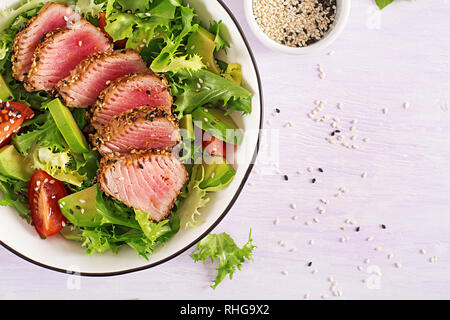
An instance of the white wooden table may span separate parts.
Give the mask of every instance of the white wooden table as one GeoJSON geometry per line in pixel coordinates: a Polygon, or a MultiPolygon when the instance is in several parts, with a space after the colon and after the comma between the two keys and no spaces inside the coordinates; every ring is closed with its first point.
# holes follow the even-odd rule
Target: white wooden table
{"type": "Polygon", "coordinates": [[[330,298],[343,299],[450,298],[450,29],[450,2],[446,0],[408,2],[400,1],[379,12],[370,0],[354,0],[348,27],[331,48],[319,54],[307,56],[288,56],[272,52],[262,46],[250,32],[244,17],[241,0],[225,0],[245,30],[257,59],[263,81],[265,103],[266,129],[278,130],[280,141],[279,175],[262,150],[256,170],[232,210],[215,231],[230,233],[242,246],[252,227],[256,248],[254,261],[245,265],[232,281],[226,280],[214,291],[208,287],[215,275],[215,266],[193,262],[186,253],[167,263],[146,271],[110,278],[75,278],[40,268],[24,261],[4,249],[0,249],[0,298],[125,299],[242,299],[303,299],[306,293],[313,299],[330,298]],[[323,100],[327,103],[319,115],[329,117],[325,122],[313,122],[306,114],[315,107],[314,100],[323,100]],[[343,140],[332,145],[325,140],[334,129],[330,125],[336,116],[343,140]],[[324,79],[319,78],[316,64],[321,64],[326,74],[324,79]],[[278,117],[271,116],[275,106],[282,110],[278,117]],[[341,292],[341,297],[333,296],[331,279],[335,281],[334,292],[341,292]],[[285,128],[287,121],[292,121],[293,127],[285,128]],[[283,174],[289,175],[289,181],[284,181],[283,174]],[[328,204],[321,203],[320,199],[328,200],[328,204]],[[318,207],[326,211],[320,215],[318,207]],[[435,255],[437,262],[429,262],[435,255]],[[336,108],[342,102],[343,110],[336,108]],[[340,143],[349,143],[349,149],[340,143]],[[341,193],[339,187],[349,191],[341,193]],[[296,203],[296,210],[289,206],[296,203]],[[408,101],[409,108],[402,107],[408,101]]]}

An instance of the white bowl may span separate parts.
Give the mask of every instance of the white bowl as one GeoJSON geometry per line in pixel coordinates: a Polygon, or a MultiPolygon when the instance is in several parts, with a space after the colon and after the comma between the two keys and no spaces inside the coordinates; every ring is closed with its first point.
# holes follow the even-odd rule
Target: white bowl
{"type": "MultiPolygon", "coordinates": [[[[246,132],[243,143],[237,151],[237,156],[242,157],[242,161],[238,163],[236,175],[229,187],[219,192],[212,194],[210,203],[202,211],[205,222],[198,227],[187,230],[182,230],[162,247],[155,251],[148,261],[137,255],[135,251],[127,247],[121,248],[118,254],[108,253],[90,256],[85,253],[85,249],[80,247],[80,243],[66,240],[60,235],[43,240],[40,239],[34,228],[21,219],[12,207],[0,207],[0,244],[22,258],[37,265],[61,272],[78,274],[90,276],[111,276],[146,269],[168,261],[188,249],[205,236],[222,220],[229,211],[239,195],[249,175],[258,151],[259,135],[259,130],[262,126],[262,99],[261,84],[254,58],[242,31],[237,22],[227,7],[219,0],[188,0],[203,22],[207,24],[211,20],[222,20],[227,29],[225,36],[231,45],[225,61],[241,63],[246,86],[254,94],[252,103],[253,109],[251,114],[244,117],[234,113],[235,120],[246,132]]],[[[18,1],[0,0],[0,7],[15,5],[18,1]]]]}
{"type": "Polygon", "coordinates": [[[274,50],[289,54],[297,54],[297,55],[313,53],[324,49],[337,39],[345,27],[349,16],[351,4],[351,0],[336,0],[337,5],[335,21],[326,35],[318,41],[308,46],[299,48],[283,45],[272,39],[264,33],[257,23],[253,13],[253,0],[245,0],[244,2],[246,18],[251,29],[257,38],[266,46],[274,50]]]}

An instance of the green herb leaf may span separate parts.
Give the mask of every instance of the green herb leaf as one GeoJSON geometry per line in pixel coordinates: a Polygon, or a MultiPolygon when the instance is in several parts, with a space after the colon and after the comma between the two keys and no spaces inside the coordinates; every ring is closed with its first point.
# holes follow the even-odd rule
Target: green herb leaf
{"type": "Polygon", "coordinates": [[[394,2],[394,0],[375,0],[376,5],[378,6],[380,10],[387,6],[388,5],[394,2]]]}
{"type": "Polygon", "coordinates": [[[251,230],[250,230],[248,242],[241,248],[238,247],[234,241],[228,234],[224,233],[218,235],[216,234],[210,234],[198,243],[196,248],[190,255],[194,261],[201,261],[204,263],[209,258],[213,263],[216,258],[219,260],[218,272],[213,284],[211,287],[215,289],[228,274],[231,280],[235,270],[241,270],[242,264],[245,260],[252,260],[252,254],[255,247],[252,243],[251,230]]]}

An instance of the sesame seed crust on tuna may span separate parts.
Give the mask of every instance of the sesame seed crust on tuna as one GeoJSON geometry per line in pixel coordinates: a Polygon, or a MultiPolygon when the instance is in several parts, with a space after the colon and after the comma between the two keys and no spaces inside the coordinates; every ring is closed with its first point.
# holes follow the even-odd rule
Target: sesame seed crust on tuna
{"type": "Polygon", "coordinates": [[[117,57],[122,55],[133,54],[139,55],[135,50],[131,49],[121,49],[123,50],[118,50],[106,52],[97,52],[92,54],[77,65],[75,69],[71,71],[71,74],[67,77],[59,81],[55,88],[55,92],[58,91],[60,96],[64,101],[67,105],[68,94],[67,96],[66,91],[71,90],[72,85],[81,81],[92,71],[96,68],[99,60],[107,59],[110,57],[117,57]]]}
{"type": "MultiPolygon", "coordinates": [[[[42,62],[40,56],[44,54],[46,49],[53,42],[54,42],[56,37],[60,37],[67,33],[71,32],[73,28],[70,27],[58,28],[52,31],[48,32],[45,36],[44,40],[38,44],[33,55],[32,64],[27,77],[24,81],[24,88],[29,92],[31,92],[42,89],[37,87],[37,83],[33,79],[34,75],[40,74],[39,73],[42,62]]],[[[100,32],[102,32],[99,28],[92,25],[88,22],[84,20],[79,20],[88,23],[95,28],[100,32]]],[[[113,51],[113,46],[111,43],[107,51],[113,51]]]]}
{"type": "MultiPolygon", "coordinates": [[[[167,113],[164,109],[157,107],[142,106],[123,113],[121,115],[115,116],[110,124],[98,130],[96,133],[89,136],[94,148],[99,149],[102,144],[108,141],[111,141],[111,138],[122,134],[126,130],[128,129],[129,125],[138,121],[153,121],[159,118],[166,118],[174,127],[179,128],[178,118],[173,115],[167,113]]],[[[181,137],[179,137],[178,142],[180,141],[181,137]]]]}
{"type": "MultiPolygon", "coordinates": [[[[56,6],[67,8],[75,18],[79,18],[79,15],[71,10],[67,5],[58,3],[51,2],[47,2],[39,11],[39,12],[23,25],[19,30],[14,38],[11,61],[12,63],[12,73],[14,78],[19,81],[25,81],[28,75],[29,70],[22,69],[24,62],[20,58],[20,53],[23,48],[25,42],[28,35],[29,27],[33,25],[35,21],[41,19],[41,17],[45,16],[46,12],[53,7],[56,6]]],[[[45,35],[42,39],[42,42],[45,38],[45,35]]]]}
{"type": "MultiPolygon", "coordinates": [[[[101,92],[95,104],[92,109],[91,125],[98,130],[101,126],[98,125],[98,117],[107,104],[108,100],[115,94],[116,89],[129,83],[133,81],[138,80],[145,77],[153,76],[159,79],[162,83],[165,89],[170,92],[170,87],[169,83],[164,75],[155,74],[150,70],[144,72],[138,73],[133,73],[119,78],[111,82],[106,89],[101,92]]],[[[171,101],[170,105],[174,104],[173,103],[173,98],[171,94],[169,94],[171,101]]]]}

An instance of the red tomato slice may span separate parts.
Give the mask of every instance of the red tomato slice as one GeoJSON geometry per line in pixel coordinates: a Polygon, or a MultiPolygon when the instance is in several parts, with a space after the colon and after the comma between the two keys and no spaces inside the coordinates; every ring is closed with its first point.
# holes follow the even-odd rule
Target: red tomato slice
{"type": "Polygon", "coordinates": [[[202,148],[212,155],[225,157],[227,155],[227,151],[228,149],[231,153],[231,150],[237,151],[235,145],[227,143],[213,136],[212,136],[207,132],[203,131],[202,148]]]}
{"type": "MultiPolygon", "coordinates": [[[[102,13],[99,13],[99,27],[101,30],[111,42],[113,42],[113,38],[106,32],[105,28],[107,23],[106,22],[106,15],[104,12],[100,12],[102,13]]],[[[124,40],[119,40],[115,42],[114,43],[115,46],[119,48],[125,48],[126,44],[128,39],[122,39],[124,40]]]]}
{"type": "Polygon", "coordinates": [[[55,235],[59,233],[63,227],[63,224],[66,220],[61,211],[57,201],[63,197],[67,196],[67,192],[62,182],[55,179],[43,170],[37,170],[32,176],[28,186],[28,194],[32,220],[37,231],[41,237],[47,237],[55,235]]]}
{"type": "Polygon", "coordinates": [[[0,109],[0,147],[2,147],[10,142],[11,137],[13,133],[17,132],[22,124],[26,121],[30,119],[34,116],[34,111],[22,103],[16,102],[8,101],[2,103],[0,109]]]}

